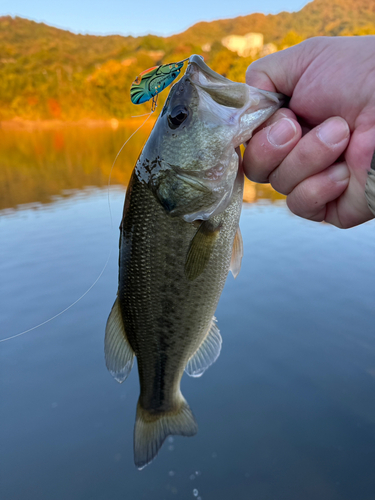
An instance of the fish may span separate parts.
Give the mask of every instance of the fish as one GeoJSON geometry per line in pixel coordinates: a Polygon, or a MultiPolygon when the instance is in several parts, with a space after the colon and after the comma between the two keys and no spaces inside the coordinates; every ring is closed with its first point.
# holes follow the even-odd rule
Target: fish
{"type": "Polygon", "coordinates": [[[105,359],[108,370],[120,384],[129,376],[136,356],[140,386],[134,433],[134,463],[140,470],[154,459],[168,435],[194,436],[198,428],[196,420],[180,389],[181,378],[184,372],[193,377],[200,377],[219,357],[222,339],[214,314],[229,271],[236,277],[240,270],[243,246],[239,225],[242,203],[244,176],[240,164],[239,146],[250,139],[253,130],[270,117],[285,102],[284,95],[257,89],[242,83],[233,82],[215,72],[196,54],[190,58],[185,74],[171,89],[164,106],[137,161],[127,188],[120,230],[118,287],[117,296],[107,321],[105,336],[105,359]]]}

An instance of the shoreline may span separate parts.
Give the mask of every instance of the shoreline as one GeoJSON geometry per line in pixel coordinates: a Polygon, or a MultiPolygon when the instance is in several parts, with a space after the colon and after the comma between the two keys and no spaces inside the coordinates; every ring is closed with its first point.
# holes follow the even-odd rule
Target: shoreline
{"type": "MultiPolygon", "coordinates": [[[[86,118],[78,120],[58,120],[54,119],[48,120],[28,120],[20,118],[15,118],[8,120],[0,120],[0,130],[22,130],[26,131],[41,130],[55,129],[69,127],[100,128],[111,128],[112,130],[116,130],[120,127],[127,126],[139,126],[147,118],[143,116],[141,117],[136,117],[119,120],[115,118],[107,119],[96,119],[86,118]]],[[[156,122],[156,117],[150,117],[147,123],[152,125],[156,122]]]]}

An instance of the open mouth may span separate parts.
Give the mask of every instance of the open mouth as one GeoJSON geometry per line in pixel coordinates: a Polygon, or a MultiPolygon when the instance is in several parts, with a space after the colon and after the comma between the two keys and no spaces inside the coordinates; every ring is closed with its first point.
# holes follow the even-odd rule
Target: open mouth
{"type": "MultiPolygon", "coordinates": [[[[245,107],[249,102],[249,87],[242,83],[234,82],[217,73],[206,65],[200,56],[194,55],[189,60],[189,65],[186,74],[198,91],[202,91],[208,95],[216,104],[229,108],[240,109],[245,107]]],[[[258,104],[254,100],[254,95],[250,100],[252,106],[258,104]]]]}
{"type": "Polygon", "coordinates": [[[206,65],[202,57],[197,55],[192,55],[189,59],[189,64],[186,73],[194,84],[204,90],[219,104],[230,107],[241,108],[250,100],[252,100],[252,105],[255,105],[262,101],[268,102],[272,101],[279,106],[284,104],[288,98],[284,95],[279,93],[269,92],[251,87],[243,83],[234,82],[215,72],[210,67],[206,65]],[[254,95],[250,96],[250,92],[254,93],[255,89],[258,96],[258,101],[256,104],[254,95]]]}
{"type": "Polygon", "coordinates": [[[189,59],[189,64],[186,73],[189,77],[192,73],[192,76],[198,72],[203,73],[209,79],[218,83],[220,82],[223,84],[233,83],[228,79],[212,70],[209,66],[207,66],[202,57],[194,54],[189,59]]]}

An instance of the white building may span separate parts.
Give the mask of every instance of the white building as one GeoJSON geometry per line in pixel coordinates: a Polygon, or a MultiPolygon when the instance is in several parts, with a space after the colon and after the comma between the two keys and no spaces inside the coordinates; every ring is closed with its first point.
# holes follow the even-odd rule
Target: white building
{"type": "Polygon", "coordinates": [[[223,46],[227,48],[233,52],[237,52],[238,55],[243,57],[254,56],[263,49],[263,33],[249,33],[243,36],[233,35],[223,38],[221,42],[223,46]]]}

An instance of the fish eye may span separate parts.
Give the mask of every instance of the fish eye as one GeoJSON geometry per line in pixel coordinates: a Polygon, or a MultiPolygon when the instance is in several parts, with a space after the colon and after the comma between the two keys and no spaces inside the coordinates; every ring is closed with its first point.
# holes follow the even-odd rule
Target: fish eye
{"type": "Polygon", "coordinates": [[[185,121],[189,114],[188,110],[184,107],[184,106],[180,105],[174,108],[168,116],[168,121],[170,128],[175,129],[177,128],[185,121]]]}

